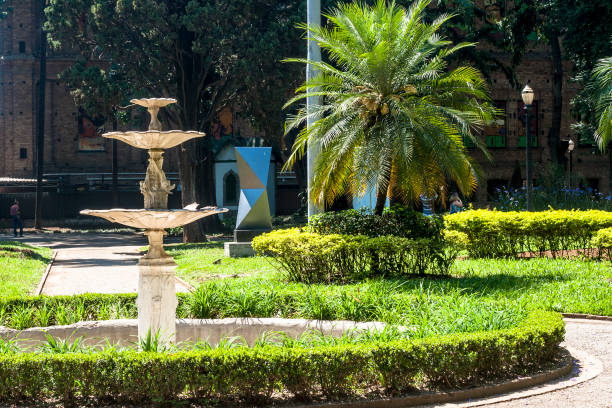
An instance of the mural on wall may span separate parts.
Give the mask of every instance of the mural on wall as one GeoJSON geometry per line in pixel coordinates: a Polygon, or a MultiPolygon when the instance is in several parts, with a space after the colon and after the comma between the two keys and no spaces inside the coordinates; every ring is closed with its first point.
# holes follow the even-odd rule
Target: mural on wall
{"type": "Polygon", "coordinates": [[[233,112],[229,107],[225,107],[218,115],[218,120],[212,124],[211,132],[215,140],[220,140],[223,136],[227,136],[233,134],[233,112]]]}
{"type": "Polygon", "coordinates": [[[103,132],[104,118],[100,116],[93,117],[89,115],[81,108],[79,110],[77,119],[78,121],[78,151],[104,151],[104,138],[101,136],[103,132]]]}

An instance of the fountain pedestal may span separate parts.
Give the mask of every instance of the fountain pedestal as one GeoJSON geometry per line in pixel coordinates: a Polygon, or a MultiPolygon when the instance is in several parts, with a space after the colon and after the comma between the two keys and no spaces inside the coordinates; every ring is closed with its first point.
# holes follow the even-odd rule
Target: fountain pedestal
{"type": "Polygon", "coordinates": [[[163,250],[163,242],[164,230],[149,230],[145,232],[149,240],[149,252],[139,260],[138,266],[139,270],[138,296],[137,300],[138,314],[138,327],[139,337],[142,338],[144,334],[151,333],[151,336],[159,336],[159,340],[164,343],[175,342],[176,338],[176,327],[175,320],[177,303],[176,294],[175,269],[177,265],[169,255],[163,250]]]}

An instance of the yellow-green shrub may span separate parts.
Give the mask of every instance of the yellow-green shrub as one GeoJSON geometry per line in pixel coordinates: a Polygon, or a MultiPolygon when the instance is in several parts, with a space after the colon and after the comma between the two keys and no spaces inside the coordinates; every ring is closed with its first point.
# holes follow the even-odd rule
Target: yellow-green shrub
{"type": "Polygon", "coordinates": [[[515,256],[520,253],[529,252],[541,255],[547,251],[551,251],[553,256],[562,255],[568,250],[591,248],[591,240],[595,232],[603,228],[612,227],[612,212],[593,210],[585,211],[553,210],[538,212],[509,212],[482,210],[472,210],[445,216],[445,225],[448,230],[461,232],[466,234],[468,239],[467,249],[472,257],[494,257],[515,256]]]}
{"type": "Polygon", "coordinates": [[[297,229],[277,230],[256,237],[251,245],[260,254],[273,257],[290,280],[309,283],[322,282],[348,282],[376,276],[399,276],[411,274],[447,274],[454,261],[457,251],[447,247],[447,243],[442,239],[412,239],[393,236],[369,237],[359,235],[321,234],[301,231],[297,229]]]}
{"type": "Polygon", "coordinates": [[[597,231],[591,241],[592,246],[598,249],[601,253],[605,254],[608,259],[612,262],[612,228],[606,228],[597,231]]]}

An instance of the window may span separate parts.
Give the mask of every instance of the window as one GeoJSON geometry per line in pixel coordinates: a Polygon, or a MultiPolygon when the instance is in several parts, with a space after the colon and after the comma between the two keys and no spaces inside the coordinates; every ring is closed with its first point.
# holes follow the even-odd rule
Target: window
{"type": "Polygon", "coordinates": [[[472,149],[476,147],[476,146],[473,140],[467,137],[463,137],[463,142],[465,147],[469,149],[472,149]]]}
{"type": "Polygon", "coordinates": [[[484,132],[486,140],[486,146],[490,148],[505,148],[507,144],[506,109],[506,101],[494,101],[494,107],[500,111],[500,116],[496,120],[485,127],[484,132]]]}
{"type": "Polygon", "coordinates": [[[224,205],[228,206],[233,206],[238,204],[239,180],[237,175],[233,171],[229,171],[224,177],[223,184],[223,201],[224,205]]]}
{"type": "MultiPolygon", "coordinates": [[[[531,107],[530,116],[529,127],[529,131],[531,142],[531,147],[538,147],[538,138],[537,134],[538,130],[538,108],[537,101],[534,101],[531,107]]],[[[526,147],[525,120],[525,109],[524,105],[521,100],[518,104],[518,113],[517,117],[519,121],[518,132],[518,147],[526,147]]]]}
{"type": "Polygon", "coordinates": [[[19,53],[26,53],[26,45],[24,41],[20,41],[19,44],[19,53]]]}
{"type": "Polygon", "coordinates": [[[27,159],[27,148],[20,148],[19,153],[19,158],[22,159],[27,159]]]}

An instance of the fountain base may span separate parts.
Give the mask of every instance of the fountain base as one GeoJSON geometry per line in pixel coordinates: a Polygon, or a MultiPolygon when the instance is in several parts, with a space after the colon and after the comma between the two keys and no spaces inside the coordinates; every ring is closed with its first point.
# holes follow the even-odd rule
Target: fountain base
{"type": "Polygon", "coordinates": [[[170,256],[163,258],[141,258],[138,265],[139,269],[138,296],[137,300],[138,314],[138,338],[145,339],[150,333],[151,337],[158,336],[160,343],[174,343],[176,339],[176,328],[175,321],[177,302],[176,293],[175,270],[176,264],[170,256]]]}

